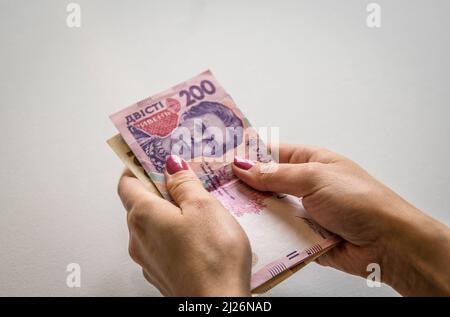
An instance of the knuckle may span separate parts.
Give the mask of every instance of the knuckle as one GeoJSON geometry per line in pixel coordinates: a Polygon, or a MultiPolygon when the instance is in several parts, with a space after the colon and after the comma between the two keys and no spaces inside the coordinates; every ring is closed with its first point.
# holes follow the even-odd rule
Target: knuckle
{"type": "Polygon", "coordinates": [[[211,198],[206,195],[189,195],[185,202],[187,205],[198,210],[204,210],[209,208],[211,204],[211,198]]]}
{"type": "Polygon", "coordinates": [[[126,188],[126,178],[125,174],[122,174],[119,178],[116,189],[117,193],[119,196],[120,197],[125,197],[126,195],[125,186],[126,188]]]}
{"type": "Polygon", "coordinates": [[[229,249],[237,249],[237,250],[243,247],[247,247],[248,241],[248,240],[246,236],[243,232],[244,231],[239,231],[235,232],[231,235],[227,235],[223,240],[221,236],[221,240],[223,244],[223,245],[229,249]]]}
{"type": "Polygon", "coordinates": [[[135,229],[142,225],[142,223],[145,221],[146,215],[145,209],[144,211],[143,208],[138,208],[134,207],[129,211],[128,218],[128,222],[131,229],[135,229]]]}
{"type": "Polygon", "coordinates": [[[125,191],[124,192],[123,182],[122,178],[121,178],[118,183],[117,186],[116,190],[119,197],[123,199],[122,200],[126,198],[125,191]]]}
{"type": "Polygon", "coordinates": [[[153,285],[155,284],[155,280],[153,276],[147,271],[144,269],[143,268],[142,273],[144,277],[149,283],[153,285]]]}
{"type": "Polygon", "coordinates": [[[182,182],[174,182],[167,186],[168,190],[172,196],[174,196],[178,197],[183,195],[183,193],[186,193],[186,186],[189,181],[186,180],[182,182]]]}
{"type": "Polygon", "coordinates": [[[274,173],[270,171],[264,171],[260,169],[259,173],[258,171],[258,177],[257,175],[258,182],[262,187],[263,190],[265,190],[269,187],[267,185],[271,183],[273,181],[273,177],[274,173]]]}
{"type": "Polygon", "coordinates": [[[311,153],[326,153],[331,152],[328,149],[322,146],[308,144],[307,147],[311,153]]]}
{"type": "MultiPolygon", "coordinates": [[[[174,179],[168,181],[166,185],[169,192],[173,198],[182,201],[186,201],[191,199],[194,195],[192,186],[197,184],[199,181],[197,177],[193,175],[189,174],[184,174],[174,179]]],[[[204,187],[199,184],[199,188],[195,188],[196,192],[197,191],[204,187]]]]}
{"type": "Polygon", "coordinates": [[[180,172],[169,180],[167,185],[170,187],[171,186],[177,186],[175,185],[194,181],[198,181],[198,180],[197,176],[193,175],[193,174],[186,171],[187,172],[180,172]]]}
{"type": "Polygon", "coordinates": [[[175,186],[180,183],[183,183],[195,180],[198,180],[198,178],[194,175],[188,171],[182,171],[172,175],[172,177],[168,179],[167,184],[166,184],[169,189],[171,186],[175,186]]]}
{"type": "Polygon", "coordinates": [[[135,263],[140,264],[140,260],[137,249],[136,245],[133,239],[130,239],[130,241],[128,247],[128,252],[130,257],[135,263]]]}
{"type": "Polygon", "coordinates": [[[322,171],[322,166],[321,166],[317,163],[312,162],[305,165],[305,174],[309,177],[313,178],[316,177],[320,175],[322,171]]]}

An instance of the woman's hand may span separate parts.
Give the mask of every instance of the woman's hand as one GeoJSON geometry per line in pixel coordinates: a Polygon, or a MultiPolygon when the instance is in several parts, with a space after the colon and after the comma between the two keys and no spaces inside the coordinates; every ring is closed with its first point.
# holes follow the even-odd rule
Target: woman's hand
{"type": "Polygon", "coordinates": [[[128,170],[123,174],[119,183],[119,195],[127,211],[128,226],[130,233],[129,252],[134,261],[142,266],[144,275],[149,282],[159,289],[163,295],[176,296],[250,296],[251,253],[249,241],[244,231],[230,213],[212,196],[204,189],[197,177],[179,157],[171,156],[167,161],[166,179],[168,192],[179,207],[149,192],[128,170]]]}
{"type": "Polygon", "coordinates": [[[323,227],[341,236],[345,241],[318,259],[319,264],[330,266],[349,273],[365,277],[369,274],[366,270],[368,264],[375,263],[381,265],[382,279],[404,295],[450,295],[450,232],[449,228],[421,212],[385,186],[372,177],[355,163],[341,156],[324,149],[308,146],[282,145],[279,150],[280,163],[275,170],[253,162],[236,158],[233,170],[238,177],[249,185],[259,190],[291,194],[303,198],[303,205],[313,219],[323,227]]]}

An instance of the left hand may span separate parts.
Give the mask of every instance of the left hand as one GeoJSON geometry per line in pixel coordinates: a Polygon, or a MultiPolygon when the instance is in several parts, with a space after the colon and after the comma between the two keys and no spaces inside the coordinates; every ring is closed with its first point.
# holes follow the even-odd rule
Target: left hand
{"type": "Polygon", "coordinates": [[[168,296],[250,296],[251,252],[248,239],[242,228],[230,213],[211,195],[203,187],[200,181],[183,160],[177,157],[169,157],[167,163],[166,181],[169,193],[179,207],[148,191],[139,180],[134,177],[130,171],[125,171],[119,182],[118,192],[124,206],[128,212],[127,217],[130,234],[129,253],[133,260],[143,268],[144,275],[149,282],[159,289],[162,294],[168,296]]]}

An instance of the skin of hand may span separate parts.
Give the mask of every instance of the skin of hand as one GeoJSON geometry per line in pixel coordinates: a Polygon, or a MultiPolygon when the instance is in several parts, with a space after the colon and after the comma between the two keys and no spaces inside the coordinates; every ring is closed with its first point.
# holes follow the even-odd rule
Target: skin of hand
{"type": "Polygon", "coordinates": [[[120,179],[118,189],[119,195],[127,212],[127,218],[130,235],[129,252],[133,260],[142,267],[145,278],[165,296],[250,296],[251,249],[247,236],[233,216],[211,195],[206,191],[197,177],[179,157],[170,156],[167,163],[171,162],[171,168],[167,167],[166,178],[167,188],[176,205],[148,191],[129,171],[125,171],[120,179]]]}
{"type": "Polygon", "coordinates": [[[319,258],[316,262],[351,274],[368,277],[367,264],[378,263],[381,269],[382,281],[390,285],[402,295],[450,295],[450,229],[417,209],[371,176],[355,163],[342,156],[318,147],[294,145],[280,145],[279,150],[279,163],[273,166],[236,159],[233,168],[235,175],[252,187],[258,190],[291,194],[303,198],[303,205],[313,219],[319,224],[330,231],[342,237],[345,241],[319,258]]]}

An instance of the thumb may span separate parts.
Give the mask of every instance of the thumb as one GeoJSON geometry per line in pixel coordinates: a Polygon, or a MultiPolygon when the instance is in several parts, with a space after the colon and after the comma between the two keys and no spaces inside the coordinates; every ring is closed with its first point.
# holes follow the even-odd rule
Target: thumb
{"type": "Polygon", "coordinates": [[[169,155],[166,161],[166,187],[170,195],[177,205],[181,207],[181,209],[195,201],[206,199],[210,197],[209,193],[204,188],[201,182],[193,171],[189,167],[185,160],[175,155],[169,155]]]}
{"type": "Polygon", "coordinates": [[[264,164],[236,157],[232,168],[235,175],[248,185],[258,190],[290,194],[299,197],[303,197],[308,195],[315,191],[320,186],[319,181],[321,170],[323,164],[314,162],[297,164],[280,164],[272,162],[264,164]]]}

